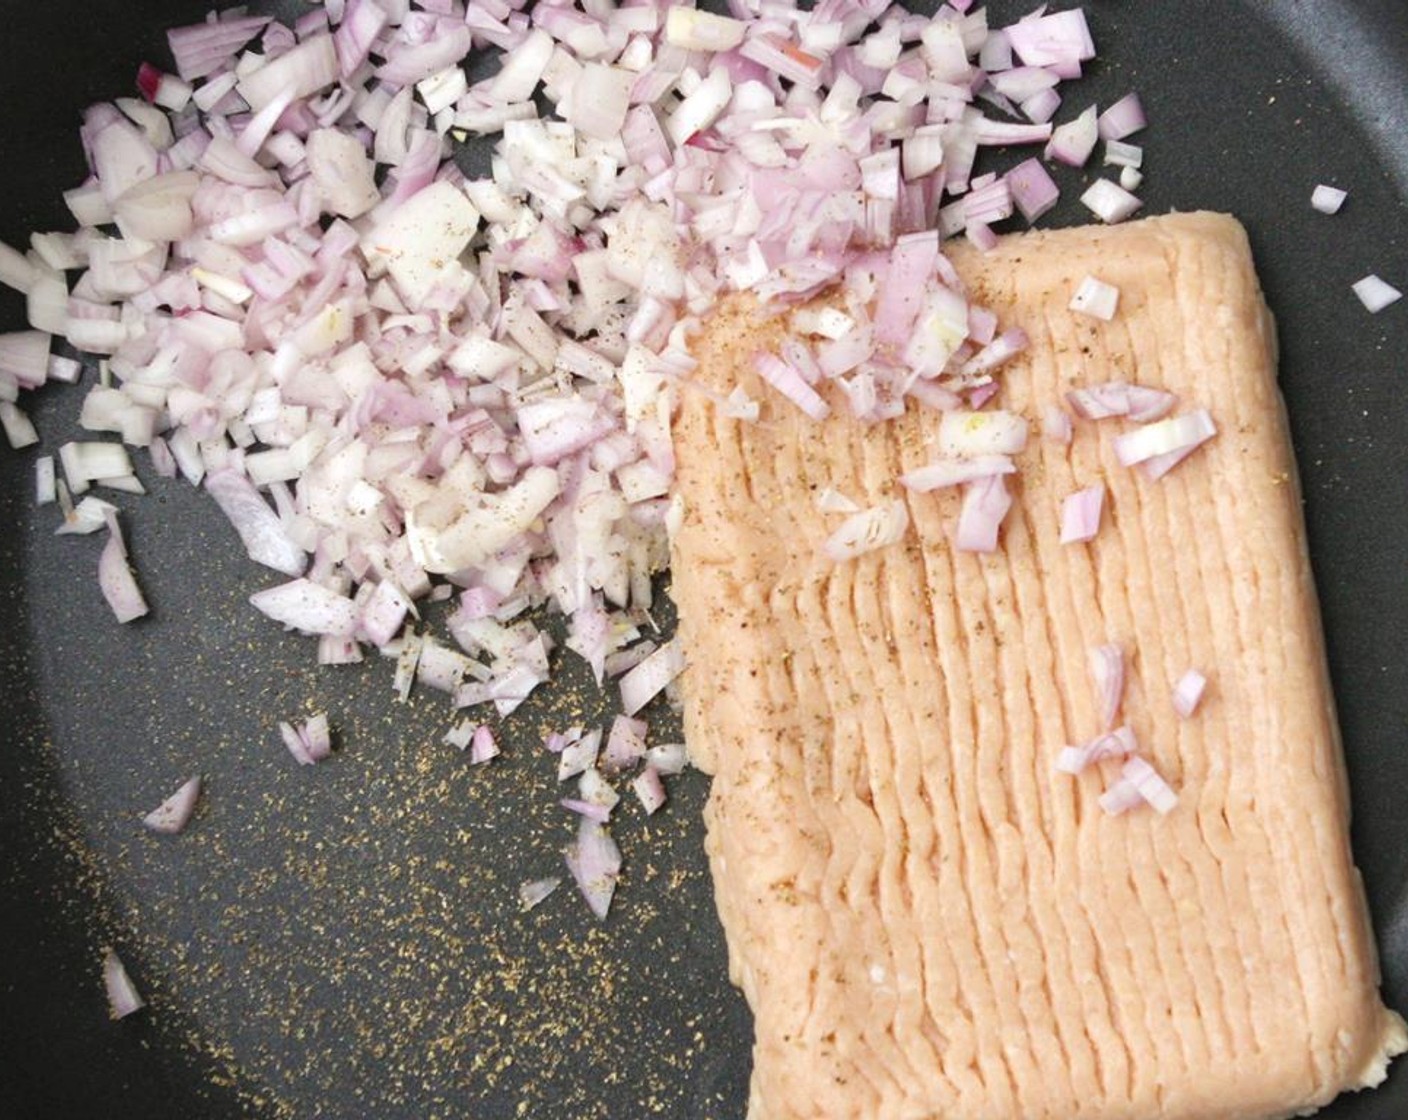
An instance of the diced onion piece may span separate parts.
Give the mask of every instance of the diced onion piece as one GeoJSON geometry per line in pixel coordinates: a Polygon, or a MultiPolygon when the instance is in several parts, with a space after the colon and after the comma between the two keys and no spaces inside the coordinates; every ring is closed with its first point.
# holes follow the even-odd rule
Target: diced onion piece
{"type": "Polygon", "coordinates": [[[901,475],[899,481],[910,490],[921,492],[956,486],[999,474],[1010,474],[1016,472],[1016,466],[1008,455],[979,455],[969,458],[941,459],[901,475]]]}
{"type": "Polygon", "coordinates": [[[1029,433],[1027,421],[1018,414],[1003,410],[975,411],[954,410],[945,413],[940,423],[937,446],[942,455],[956,457],[1007,455],[1020,453],[1025,448],[1029,433]]]}
{"type": "Polygon", "coordinates": [[[1178,804],[1178,796],[1162,777],[1157,772],[1152,765],[1142,758],[1134,757],[1126,761],[1122,769],[1122,777],[1133,785],[1143,799],[1162,815],[1168,814],[1178,804]]]}
{"type": "Polygon", "coordinates": [[[694,51],[719,52],[732,50],[743,42],[748,26],[742,21],[691,8],[672,7],[668,10],[665,32],[666,42],[694,51]]]}
{"type": "Polygon", "coordinates": [[[1099,797],[1099,804],[1108,815],[1118,815],[1144,804],[1144,798],[1139,788],[1132,782],[1122,776],[1099,797]]]}
{"type": "Polygon", "coordinates": [[[1011,169],[1006,176],[1013,202],[1028,223],[1032,223],[1056,205],[1059,199],[1059,187],[1038,159],[1032,157],[1011,169]]]}
{"type": "Polygon", "coordinates": [[[687,746],[681,742],[658,744],[647,749],[644,757],[648,765],[663,775],[677,775],[683,771],[688,762],[687,746]]]}
{"type": "Polygon", "coordinates": [[[204,487],[232,524],[244,545],[250,559],[287,575],[296,576],[303,574],[307,563],[306,553],[291,538],[278,515],[268,504],[249,480],[231,468],[224,468],[207,474],[204,487]]]}
{"type": "Polygon", "coordinates": [[[1193,412],[1149,424],[1139,429],[1122,434],[1113,441],[1116,456],[1123,465],[1130,466],[1177,453],[1185,454],[1215,436],[1217,429],[1207,409],[1200,409],[1193,412]]]}
{"type": "Polygon", "coordinates": [[[1067,11],[1029,16],[1005,28],[1004,33],[1013,51],[1026,65],[1058,67],[1061,73],[1079,72],[1079,64],[1095,57],[1094,44],[1082,8],[1075,8],[1067,11]]]}
{"type": "Polygon", "coordinates": [[[583,773],[595,765],[600,747],[602,735],[600,730],[595,730],[584,735],[579,732],[576,737],[566,742],[559,753],[558,780],[564,781],[583,773]]]}
{"type": "Polygon", "coordinates": [[[202,789],[202,779],[197,776],[191,778],[157,807],[143,817],[143,824],[151,831],[166,834],[177,834],[184,830],[193,813],[202,789]]]}
{"type": "Polygon", "coordinates": [[[0,400],[0,425],[11,448],[17,450],[39,443],[39,436],[30,418],[14,404],[8,401],[0,400]]]}
{"type": "Polygon", "coordinates": [[[601,758],[602,765],[608,773],[615,773],[632,767],[644,753],[647,724],[626,714],[617,714],[613,720],[601,758]]]}
{"type": "Polygon", "coordinates": [[[181,78],[188,82],[211,74],[222,67],[231,57],[270,22],[270,16],[243,16],[222,20],[205,22],[172,29],[167,32],[167,39],[181,78]]]}
{"type": "Polygon", "coordinates": [[[1045,150],[1045,157],[1075,167],[1082,167],[1087,163],[1099,139],[1096,107],[1091,105],[1073,120],[1055,128],[1045,150]]]}
{"type": "Polygon", "coordinates": [[[1077,774],[1096,762],[1111,758],[1120,758],[1135,754],[1139,749],[1137,740],[1130,728],[1121,726],[1080,746],[1067,746],[1059,753],[1055,768],[1061,773],[1077,774]]]}
{"type": "Polygon", "coordinates": [[[685,663],[682,647],[677,640],[671,640],[660,647],[622,676],[619,683],[623,710],[629,717],[639,711],[683,671],[685,663]]]}
{"type": "Polygon", "coordinates": [[[1140,209],[1143,201],[1115,182],[1105,179],[1098,179],[1082,194],[1080,201],[1102,221],[1108,224],[1118,223],[1128,218],[1140,209]]]}
{"type": "Polygon", "coordinates": [[[52,504],[56,499],[57,495],[55,463],[53,457],[48,455],[39,457],[35,462],[35,500],[37,505],[52,504]]]}
{"type": "Polygon", "coordinates": [[[1071,494],[1063,500],[1060,539],[1061,544],[1079,543],[1093,539],[1098,534],[1106,489],[1103,483],[1097,484],[1071,494]]]}
{"type": "Polygon", "coordinates": [[[310,38],[251,72],[240,80],[236,88],[251,109],[257,112],[291,89],[293,98],[304,98],[335,82],[339,75],[338,61],[331,34],[324,33],[310,38]]]}
{"type": "Polygon", "coordinates": [[[472,765],[481,765],[498,756],[501,752],[496,739],[488,725],[481,725],[473,731],[469,746],[469,760],[472,765]]]}
{"type": "Polygon", "coordinates": [[[769,354],[759,354],[755,359],[755,366],[763,379],[784,395],[815,421],[824,419],[830,414],[829,406],[816,392],[795,367],[769,354]]]}
{"type": "Polygon", "coordinates": [[[289,582],[251,594],[250,601],[259,611],[280,624],[307,634],[351,635],[354,631],[357,619],[356,605],[352,599],[308,579],[296,579],[289,582]]]}
{"type": "Polygon", "coordinates": [[[560,886],[562,880],[558,877],[550,877],[524,882],[518,887],[518,895],[521,908],[525,911],[531,910],[540,904],[560,886]]]}
{"type": "Polygon", "coordinates": [[[99,559],[98,576],[101,591],[120,624],[130,622],[147,614],[149,609],[129,565],[125,546],[114,516],[108,522],[110,534],[99,559]]]}
{"type": "Polygon", "coordinates": [[[145,1002],[132,981],[117,953],[110,948],[105,951],[102,970],[110,1017],[115,1020],[121,1019],[146,1006],[145,1002]]]}
{"type": "Polygon", "coordinates": [[[633,791],[648,816],[652,815],[664,805],[667,799],[667,793],[660,772],[648,765],[631,783],[633,791]]]}
{"type": "Polygon", "coordinates": [[[1143,150],[1139,145],[1130,144],[1119,140],[1106,140],[1104,161],[1107,166],[1118,166],[1125,169],[1137,169],[1142,166],[1143,150]]]}
{"type": "Polygon", "coordinates": [[[842,562],[890,545],[898,541],[904,536],[909,524],[908,509],[902,499],[869,508],[851,516],[829,536],[823,549],[833,561],[842,562]]]}
{"type": "Polygon", "coordinates": [[[1147,126],[1147,121],[1141,102],[1137,94],[1132,92],[1114,103],[1099,116],[1098,125],[1100,138],[1107,141],[1119,141],[1147,126]]]}
{"type": "Polygon", "coordinates": [[[1089,650],[1090,667],[1103,727],[1109,728],[1113,726],[1121,705],[1125,684],[1125,662],[1123,652],[1117,644],[1107,643],[1089,650]]]}
{"type": "Polygon", "coordinates": [[[1189,718],[1194,714],[1202,699],[1207,683],[1206,677],[1196,669],[1189,669],[1180,677],[1173,690],[1172,701],[1176,712],[1183,718],[1189,718]]]}
{"type": "Polygon", "coordinates": [[[608,914],[621,868],[621,855],[618,847],[605,826],[584,816],[579,824],[576,840],[565,852],[566,863],[581,893],[598,919],[604,920],[608,914]]]}
{"type": "Polygon", "coordinates": [[[1402,292],[1375,275],[1371,274],[1352,284],[1352,289],[1366,309],[1371,313],[1377,313],[1402,298],[1402,292]]]}
{"type": "Polygon", "coordinates": [[[1056,404],[1045,406],[1042,416],[1042,427],[1043,437],[1052,442],[1063,444],[1070,444],[1073,434],[1073,429],[1070,416],[1056,404]]]}
{"type": "Polygon", "coordinates": [[[1070,310],[1104,321],[1112,320],[1117,310],[1119,299],[1119,289],[1088,274],[1081,281],[1069,304],[1070,310]]]}
{"type": "Polygon", "coordinates": [[[1011,506],[1012,499],[1006,488],[1004,475],[993,474],[968,484],[965,490],[954,539],[955,546],[959,551],[992,552],[997,549],[1000,526],[1011,506]]]}
{"type": "Polygon", "coordinates": [[[1331,215],[1338,212],[1347,198],[1348,191],[1323,184],[1319,184],[1314,188],[1311,198],[1311,204],[1314,209],[1322,214],[1331,215]]]}

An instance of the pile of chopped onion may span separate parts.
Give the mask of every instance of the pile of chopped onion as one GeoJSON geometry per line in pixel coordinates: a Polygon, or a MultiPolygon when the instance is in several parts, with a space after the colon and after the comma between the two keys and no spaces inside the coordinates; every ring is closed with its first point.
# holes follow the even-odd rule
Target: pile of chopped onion
{"type": "MultiPolygon", "coordinates": [[[[985,250],[1015,211],[1031,222],[1054,205],[1060,190],[1037,156],[1001,176],[975,170],[981,147],[1038,144],[1047,159],[1083,166],[1101,140],[1109,163],[1133,171],[1140,153],[1123,139],[1144,124],[1137,96],[1059,123],[1060,86],[1095,54],[1082,10],[1037,11],[1002,29],[962,2],[923,17],[876,0],[823,0],[811,7],[733,0],[728,17],[658,4],[344,0],[311,10],[291,27],[238,11],[168,33],[176,73],[144,64],[134,97],[90,107],[80,132],[91,175],[64,195],[78,230],[35,234],[28,253],[0,245],[0,282],[24,293],[31,329],[0,336],[0,425],[17,448],[39,437],[17,403],[20,390],[80,377],[78,362],[50,353],[56,336],[99,360],[80,421],[96,438],[67,444],[35,477],[40,500],[57,500],[74,532],[111,527],[99,579],[121,622],[146,613],[115,519],[75,498],[92,486],[142,492],[124,445],[145,449],[157,473],[206,488],[250,559],[283,577],[251,598],[271,621],[315,638],[321,664],[354,662],[373,650],[394,659],[393,687],[403,699],[418,685],[506,718],[548,677],[555,651],[540,609],[564,616],[567,648],[619,687],[629,717],[666,689],[685,666],[679,649],[650,637],[655,586],[673,525],[671,411],[694,366],[688,339],[723,294],[742,290],[793,321],[792,342],[755,360],[774,404],[823,418],[837,399],[862,420],[887,420],[911,405],[947,410],[945,460],[905,480],[915,491],[961,485],[956,547],[992,551],[1011,499],[1004,481],[1028,423],[990,409],[1000,369],[1027,341],[969,299],[941,244],[961,234],[985,250]],[[470,178],[452,158],[459,143],[497,136],[486,173],[470,178]],[[420,604],[453,597],[446,642],[420,627],[420,604]],[[496,74],[472,81],[463,63],[485,49],[502,55],[496,74]]],[[[592,796],[568,864],[592,907],[604,915],[621,859],[592,796]]],[[[901,539],[910,521],[904,500],[849,512],[826,546],[838,563],[901,539]]],[[[653,762],[642,738],[634,792],[647,814],[660,808],[676,753],[653,762]]],[[[279,731],[300,764],[326,757],[331,737],[325,715],[279,731]]],[[[1139,201],[1114,182],[1098,179],[1085,201],[1109,222],[1133,213],[1139,201]]],[[[597,788],[592,732],[559,745],[561,769],[597,788]]],[[[473,719],[451,733],[478,764],[498,753],[493,730],[473,719]]],[[[762,412],[740,387],[719,406],[745,423],[762,412]]]]}

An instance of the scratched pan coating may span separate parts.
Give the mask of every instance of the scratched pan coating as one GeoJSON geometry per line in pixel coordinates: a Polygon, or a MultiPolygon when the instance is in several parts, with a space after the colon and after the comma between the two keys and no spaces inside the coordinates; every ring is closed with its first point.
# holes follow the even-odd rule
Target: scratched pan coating
{"type": "MultiPolygon", "coordinates": [[[[52,537],[55,512],[32,505],[33,453],[0,448],[0,1090],[0,1115],[25,1120],[64,1116],[618,1118],[741,1120],[747,1093],[749,1015],[731,986],[701,850],[702,775],[675,780],[668,809],[649,822],[630,808],[616,830],[628,864],[609,922],[598,925],[568,886],[527,915],[516,904],[519,882],[559,872],[571,828],[539,739],[548,729],[609,718],[610,702],[562,656],[563,677],[501,727],[505,756],[480,769],[440,741],[452,715],[439,695],[394,702],[386,663],[319,670],[307,641],[279,633],[244,603],[273,578],[242,557],[219,513],[190,487],[156,480],[138,456],[148,498],[118,497],[153,616],[125,629],[114,625],[94,582],[100,539],[52,537]],[[337,756],[312,771],[297,767],[278,741],[273,722],[326,708],[339,734],[337,756]],[[103,944],[117,945],[153,1007],[121,1024],[108,1022],[97,968],[103,944]],[[186,835],[147,836],[137,818],[192,772],[205,775],[208,794],[186,835]]],[[[1104,58],[1066,92],[1070,109],[1139,89],[1154,123],[1147,135],[1146,209],[1227,209],[1247,224],[1282,341],[1282,366],[1354,795],[1355,842],[1379,933],[1389,1003],[1408,1010],[1408,609],[1402,557],[1408,553],[1408,407],[1402,390],[1408,304],[1369,317],[1347,288],[1367,271],[1408,283],[1408,11],[1396,2],[1092,2],[1087,9],[1104,58]],[[1309,191],[1321,180],[1351,189],[1346,210],[1330,219],[1309,210],[1309,191]]],[[[70,228],[58,194],[84,175],[76,125],[89,102],[130,93],[139,61],[167,62],[162,29],[203,16],[200,2],[5,2],[0,97],[0,240],[22,245],[28,230],[70,228]]],[[[1408,1077],[1397,1069],[1384,1088],[1327,1109],[1331,1120],[1387,1120],[1408,1115],[1408,1077]]],[[[81,393],[46,388],[30,402],[47,451],[72,434],[81,393]]],[[[20,297],[0,291],[0,330],[23,326],[20,297]]],[[[1071,172],[1059,223],[1081,221],[1071,172]]],[[[667,711],[652,708],[652,738],[678,734],[667,711]]],[[[993,3],[995,21],[1021,15],[1023,4],[993,3]]]]}

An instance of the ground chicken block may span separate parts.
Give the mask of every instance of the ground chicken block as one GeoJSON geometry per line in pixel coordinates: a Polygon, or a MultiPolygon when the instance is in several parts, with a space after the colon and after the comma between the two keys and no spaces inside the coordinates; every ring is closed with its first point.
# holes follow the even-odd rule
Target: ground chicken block
{"type": "Polygon", "coordinates": [[[686,731],[694,760],[714,775],[707,843],[733,974],[756,1014],[750,1120],[1115,1120],[1286,1117],[1383,1078],[1388,1057],[1405,1049],[1404,1023],[1381,1005],[1373,940],[1347,834],[1347,793],[1288,437],[1276,384],[1274,338],[1241,226],[1226,217],[1193,213],[1113,227],[1026,234],[957,261],[976,299],[1031,334],[1031,348],[1002,372],[1002,405],[1034,420],[998,553],[956,553],[948,544],[960,499],[956,492],[906,493],[896,476],[934,459],[939,414],[912,406],[897,423],[859,424],[836,395],[831,419],[814,424],[752,373],[752,354],[777,343],[781,322],[754,320],[744,302],[724,306],[698,340],[696,385],[682,389],[676,432],[684,520],[675,540],[674,589],[686,651],[686,731]],[[1120,378],[1178,393],[1181,410],[1207,406],[1220,433],[1158,483],[1118,464],[1111,442],[1129,423],[1077,421],[1070,446],[1038,437],[1036,420],[1070,388],[1120,378]],[[1166,818],[1146,808],[1110,818],[1096,804],[1119,764],[1069,777],[1052,770],[1057,751],[1101,731],[1087,651],[1109,641],[1123,647],[1131,672],[1122,715],[1182,800],[1166,818]],[[815,495],[828,486],[866,506],[903,498],[913,524],[902,543],[837,565],[821,549],[840,518],[817,511],[815,495]],[[1102,531],[1091,544],[1059,544],[1061,499],[1101,480],[1109,487],[1102,531]],[[1119,311],[1109,324],[1068,310],[1069,299],[1087,274],[1120,288],[1119,311]],[[1191,720],[1176,716],[1170,690],[1190,666],[1209,675],[1209,692],[1191,720]],[[756,425],[726,418],[714,399],[739,383],[764,405],[756,425]]]}

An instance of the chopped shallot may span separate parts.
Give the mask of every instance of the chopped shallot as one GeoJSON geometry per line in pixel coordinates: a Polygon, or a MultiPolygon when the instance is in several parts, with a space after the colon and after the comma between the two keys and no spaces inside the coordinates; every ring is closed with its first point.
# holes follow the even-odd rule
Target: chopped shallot
{"type": "Polygon", "coordinates": [[[1189,669],[1180,678],[1175,685],[1172,698],[1174,708],[1181,718],[1190,718],[1198,707],[1202,699],[1207,683],[1206,677],[1195,669],[1189,669]]]}
{"type": "Polygon", "coordinates": [[[137,583],[129,563],[126,547],[114,513],[108,515],[109,538],[100,555],[98,573],[100,589],[119,623],[127,623],[147,614],[149,609],[137,583]]]}
{"type": "Polygon", "coordinates": [[[1348,191],[1323,184],[1319,184],[1314,188],[1311,198],[1311,204],[1314,209],[1323,214],[1330,215],[1338,213],[1347,198],[1348,191]]]}
{"type": "Polygon", "coordinates": [[[1119,289],[1092,276],[1086,276],[1080,283],[1069,304],[1070,310],[1106,321],[1112,320],[1118,307],[1119,289]]]}
{"type": "Polygon", "coordinates": [[[202,779],[197,776],[191,778],[155,809],[143,817],[143,824],[152,831],[168,834],[180,833],[189,821],[193,813],[202,789],[202,779]]]}
{"type": "Polygon", "coordinates": [[[900,499],[853,514],[828,537],[824,547],[826,554],[834,561],[841,562],[890,545],[902,539],[909,524],[909,515],[905,503],[900,499]]]}
{"type": "Polygon", "coordinates": [[[1085,542],[1094,538],[1098,534],[1106,489],[1103,483],[1097,484],[1071,494],[1063,500],[1061,521],[1060,542],[1064,544],[1085,542]]]}
{"type": "Polygon", "coordinates": [[[632,782],[632,788],[647,815],[652,815],[664,805],[667,799],[667,793],[659,771],[652,766],[647,766],[632,782]]]}
{"type": "Polygon", "coordinates": [[[1121,726],[1081,746],[1067,746],[1059,753],[1055,768],[1062,773],[1077,774],[1096,762],[1111,758],[1120,758],[1135,754],[1138,750],[1138,743],[1132,731],[1126,726],[1121,726]]]}
{"type": "Polygon", "coordinates": [[[326,713],[319,713],[300,724],[282,721],[278,724],[281,739],[290,752],[301,765],[312,765],[326,758],[331,752],[331,735],[326,713]]]}
{"type": "Polygon", "coordinates": [[[526,911],[535,908],[555,891],[561,885],[561,879],[557,877],[550,877],[522,883],[517,890],[521,908],[526,911]]]}
{"type": "Polygon", "coordinates": [[[115,1020],[122,1019],[147,1005],[130,978],[122,962],[114,950],[110,948],[105,950],[102,968],[103,979],[109,1007],[109,1017],[115,1020]]]}
{"type": "Polygon", "coordinates": [[[1155,480],[1193,450],[1216,435],[1216,426],[1205,408],[1193,412],[1153,423],[1114,438],[1114,449],[1117,457],[1125,467],[1144,463],[1146,475],[1155,480]]]}
{"type": "Polygon", "coordinates": [[[622,860],[620,850],[605,826],[584,815],[580,820],[576,840],[566,851],[565,856],[567,865],[583,896],[596,917],[604,921],[607,916],[620,874],[622,860]]]}
{"type": "Polygon", "coordinates": [[[1105,179],[1097,179],[1080,198],[1081,203],[1094,213],[1103,222],[1111,224],[1120,222],[1132,216],[1142,205],[1142,201],[1118,183],[1105,179]]]}
{"type": "Polygon", "coordinates": [[[1144,799],[1162,816],[1168,814],[1178,804],[1178,796],[1148,761],[1138,757],[1132,757],[1125,762],[1122,771],[1123,780],[1130,782],[1144,799]]]}
{"type": "Polygon", "coordinates": [[[1353,291],[1367,310],[1371,313],[1377,313],[1402,298],[1402,292],[1386,282],[1376,275],[1370,274],[1351,285],[1353,291]]]}
{"type": "Polygon", "coordinates": [[[1125,664],[1123,652],[1117,644],[1109,643],[1091,649],[1089,653],[1090,666],[1103,726],[1112,727],[1121,705],[1125,686],[1125,664]]]}

